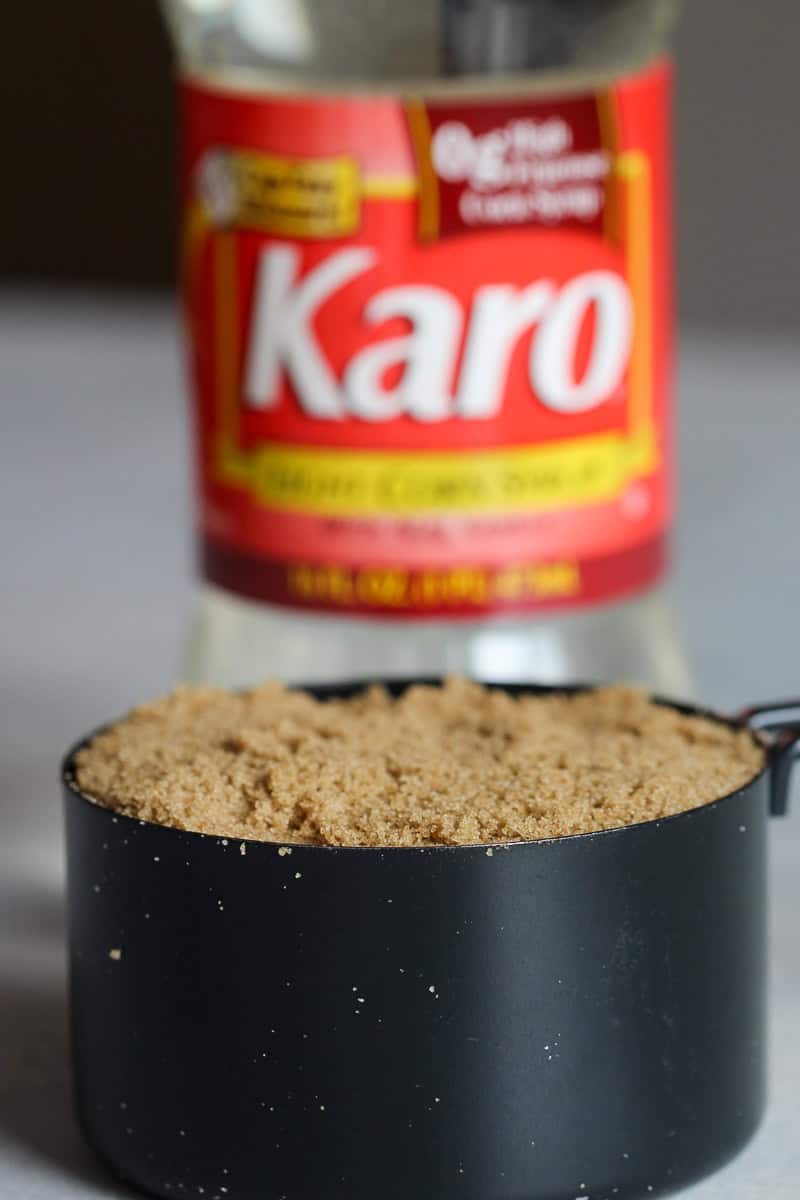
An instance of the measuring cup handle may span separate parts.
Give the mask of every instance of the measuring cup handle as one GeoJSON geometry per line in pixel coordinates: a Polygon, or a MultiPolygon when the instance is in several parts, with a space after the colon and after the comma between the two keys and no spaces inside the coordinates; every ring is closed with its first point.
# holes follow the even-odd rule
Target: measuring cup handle
{"type": "Polygon", "coordinates": [[[770,778],[770,811],[773,816],[783,816],[787,813],[791,778],[794,765],[800,756],[800,700],[764,704],[749,708],[739,714],[738,720],[754,731],[774,734],[767,747],[770,778]]]}

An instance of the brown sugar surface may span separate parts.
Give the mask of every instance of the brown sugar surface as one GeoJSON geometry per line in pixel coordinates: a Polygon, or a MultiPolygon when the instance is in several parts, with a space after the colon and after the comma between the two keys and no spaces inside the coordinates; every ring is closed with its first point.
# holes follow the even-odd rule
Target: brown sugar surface
{"type": "Polygon", "coordinates": [[[652,703],[643,692],[623,686],[574,695],[514,696],[457,678],[440,687],[414,686],[396,699],[377,687],[347,699],[321,701],[272,683],[244,693],[188,688],[136,709],[77,754],[77,783],[97,802],[130,816],[170,826],[234,838],[333,845],[392,846],[483,843],[556,837],[629,825],[678,813],[711,802],[747,783],[763,766],[763,751],[749,733],[652,703]]]}

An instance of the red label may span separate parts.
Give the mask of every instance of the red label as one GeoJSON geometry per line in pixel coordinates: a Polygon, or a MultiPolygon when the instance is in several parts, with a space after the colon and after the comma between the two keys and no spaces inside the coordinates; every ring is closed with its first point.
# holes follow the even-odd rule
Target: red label
{"type": "Polygon", "coordinates": [[[558,98],[403,102],[395,98],[253,96],[193,83],[185,85],[184,280],[197,414],[201,535],[207,576],[221,586],[269,603],[384,616],[469,616],[598,601],[642,589],[660,574],[669,508],[669,69],[662,64],[603,91],[558,98]]]}

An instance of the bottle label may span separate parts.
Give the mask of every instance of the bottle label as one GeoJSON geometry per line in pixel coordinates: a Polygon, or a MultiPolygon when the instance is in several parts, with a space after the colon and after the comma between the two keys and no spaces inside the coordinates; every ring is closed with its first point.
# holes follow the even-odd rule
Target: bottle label
{"type": "Polygon", "coordinates": [[[192,80],[183,85],[184,167],[183,279],[196,410],[200,529],[205,574],[219,586],[270,604],[385,617],[462,617],[599,602],[646,588],[661,573],[670,507],[670,423],[669,66],[661,63],[602,90],[557,96],[400,99],[380,96],[252,95],[192,80]]]}

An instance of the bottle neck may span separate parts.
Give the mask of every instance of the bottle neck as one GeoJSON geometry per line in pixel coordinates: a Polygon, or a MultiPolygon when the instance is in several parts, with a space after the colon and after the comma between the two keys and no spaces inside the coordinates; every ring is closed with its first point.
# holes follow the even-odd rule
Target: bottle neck
{"type": "Polygon", "coordinates": [[[246,90],[423,92],[497,91],[500,78],[506,90],[562,90],[575,80],[581,85],[603,82],[638,69],[666,52],[680,0],[437,0],[407,0],[402,6],[388,0],[286,0],[274,6],[250,0],[223,0],[199,10],[195,0],[164,0],[183,68],[191,73],[239,82],[246,90]]]}

